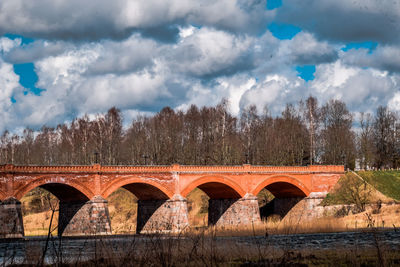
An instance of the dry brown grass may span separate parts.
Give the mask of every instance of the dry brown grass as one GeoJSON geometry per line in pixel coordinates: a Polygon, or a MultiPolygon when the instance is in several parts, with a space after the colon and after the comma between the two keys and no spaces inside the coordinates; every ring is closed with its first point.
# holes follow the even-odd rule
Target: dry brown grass
{"type": "Polygon", "coordinates": [[[302,222],[285,220],[281,220],[269,219],[260,223],[256,223],[252,225],[240,226],[211,226],[204,228],[188,228],[187,232],[194,234],[200,234],[222,236],[263,236],[273,234],[289,234],[312,233],[323,233],[347,231],[352,230],[343,223],[343,221],[337,220],[332,220],[332,218],[322,218],[320,219],[316,219],[312,221],[306,221],[302,222]]]}
{"type": "Polygon", "coordinates": [[[195,234],[203,233],[207,235],[228,236],[257,236],[269,234],[291,234],[314,233],[326,233],[335,232],[354,231],[374,227],[391,229],[400,227],[400,205],[383,205],[378,213],[374,214],[376,207],[373,205],[367,207],[367,211],[356,214],[352,214],[339,218],[332,215],[320,218],[315,218],[311,219],[306,217],[292,216],[287,216],[282,220],[277,216],[270,216],[267,220],[247,226],[214,226],[199,228],[192,227],[187,230],[195,234]]]}
{"type": "MultiPolygon", "coordinates": [[[[287,216],[282,220],[277,216],[271,216],[265,221],[253,225],[243,226],[228,226],[220,227],[216,226],[204,227],[207,223],[207,214],[197,218],[197,223],[191,225],[186,231],[194,234],[204,233],[208,235],[213,234],[220,236],[246,236],[272,234],[321,233],[351,231],[373,227],[387,228],[400,227],[400,205],[382,205],[379,213],[373,214],[376,207],[373,205],[367,207],[367,211],[356,214],[352,214],[339,218],[334,217],[333,214],[326,217],[312,219],[306,218],[299,219],[297,216],[287,216]]],[[[47,235],[51,212],[49,211],[24,216],[25,235],[30,236],[47,235]]],[[[124,221],[122,214],[118,217],[114,217],[112,222],[113,232],[118,234],[131,233],[135,233],[136,221],[136,216],[124,221]]],[[[57,223],[58,213],[56,213],[52,228],[56,227],[57,223]]],[[[191,223],[196,220],[196,216],[192,214],[191,223]]],[[[110,207],[110,213],[113,213],[113,207],[110,207]]],[[[57,234],[56,230],[53,234],[57,234]]]]}
{"type": "MultiPolygon", "coordinates": [[[[51,215],[51,211],[44,211],[46,212],[42,212],[33,214],[25,215],[23,218],[24,227],[25,235],[28,236],[38,236],[47,235],[49,227],[51,215]]],[[[58,219],[58,212],[55,212],[52,224],[51,229],[55,229],[57,227],[58,219]]],[[[53,233],[53,235],[57,235],[57,228],[53,233]]]]}
{"type": "Polygon", "coordinates": [[[364,228],[368,227],[368,224],[372,224],[373,227],[380,227],[389,228],[396,227],[396,228],[400,226],[400,204],[394,205],[382,205],[382,207],[378,213],[374,213],[376,209],[373,205],[367,207],[366,211],[356,214],[351,214],[342,218],[337,219],[344,224],[349,228],[354,229],[360,228],[364,228]]]}

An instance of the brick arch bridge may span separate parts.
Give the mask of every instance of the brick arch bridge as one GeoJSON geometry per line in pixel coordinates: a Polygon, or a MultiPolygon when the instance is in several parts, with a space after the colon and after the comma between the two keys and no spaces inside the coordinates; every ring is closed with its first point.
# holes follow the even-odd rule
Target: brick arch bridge
{"type": "Polygon", "coordinates": [[[19,200],[27,193],[37,187],[45,188],[60,200],[59,221],[59,234],[70,235],[111,234],[111,226],[106,198],[121,186],[138,197],[137,232],[166,231],[179,231],[188,226],[187,206],[186,197],[194,188],[201,188],[209,197],[209,224],[227,225],[251,224],[260,221],[260,214],[256,195],[264,188],[268,189],[280,202],[298,198],[315,199],[323,197],[333,187],[344,172],[344,166],[324,166],[284,167],[243,165],[239,166],[183,166],[175,164],[170,166],[102,166],[97,164],[90,166],[24,166],[0,165],[0,235],[14,237],[24,235],[20,203],[19,200]]]}

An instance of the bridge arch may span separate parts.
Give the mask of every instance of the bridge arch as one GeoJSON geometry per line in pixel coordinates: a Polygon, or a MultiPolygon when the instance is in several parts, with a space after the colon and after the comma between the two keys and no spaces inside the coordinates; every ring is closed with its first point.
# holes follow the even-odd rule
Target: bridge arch
{"type": "Polygon", "coordinates": [[[295,178],[290,176],[282,175],[278,175],[276,176],[268,177],[255,187],[255,188],[251,193],[256,196],[262,189],[267,188],[274,196],[279,197],[304,197],[309,195],[310,191],[302,182],[295,178]]]}
{"type": "Polygon", "coordinates": [[[181,191],[181,195],[184,197],[188,197],[186,196],[197,187],[206,193],[211,198],[239,198],[243,197],[246,193],[239,184],[226,177],[222,176],[204,176],[197,179],[192,182],[181,191]]]}
{"type": "Polygon", "coordinates": [[[146,180],[142,178],[132,176],[128,178],[124,177],[110,183],[107,187],[102,193],[102,197],[106,199],[109,196],[119,188],[123,187],[135,195],[139,199],[169,199],[173,197],[174,193],[169,190],[161,184],[157,182],[150,180],[146,180]]]}
{"type": "Polygon", "coordinates": [[[39,177],[29,183],[15,192],[15,197],[19,200],[26,194],[30,191],[38,187],[40,187],[48,191],[54,195],[60,200],[69,200],[73,201],[78,200],[89,200],[93,198],[94,194],[91,190],[81,183],[77,181],[70,181],[66,182],[62,177],[47,177],[39,177]]]}

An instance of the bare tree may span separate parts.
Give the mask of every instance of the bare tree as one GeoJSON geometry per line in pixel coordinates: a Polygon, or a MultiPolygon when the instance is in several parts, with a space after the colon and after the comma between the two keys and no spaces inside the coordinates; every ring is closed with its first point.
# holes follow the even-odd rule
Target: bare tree
{"type": "Polygon", "coordinates": [[[322,158],[322,163],[327,164],[345,164],[347,167],[354,168],[355,160],[355,142],[354,135],[352,128],[353,117],[346,107],[345,103],[338,100],[331,100],[322,107],[321,115],[323,126],[322,133],[322,143],[323,147],[322,158]]]}
{"type": "Polygon", "coordinates": [[[367,169],[373,166],[375,153],[374,152],[375,148],[374,147],[374,142],[373,123],[373,119],[371,113],[361,113],[360,118],[360,132],[358,136],[358,151],[360,163],[360,168],[367,169]]]}
{"type": "Polygon", "coordinates": [[[316,153],[316,134],[318,130],[319,124],[320,114],[320,110],[318,106],[318,101],[315,97],[311,96],[309,96],[306,101],[306,107],[304,111],[304,116],[308,124],[308,128],[310,139],[310,165],[313,165],[315,163],[316,153]]]}
{"type": "Polygon", "coordinates": [[[377,110],[375,119],[374,124],[374,130],[376,154],[376,159],[375,164],[377,168],[388,167],[393,167],[393,158],[396,152],[395,149],[395,132],[396,119],[394,113],[389,110],[385,107],[380,106],[377,110]]]}

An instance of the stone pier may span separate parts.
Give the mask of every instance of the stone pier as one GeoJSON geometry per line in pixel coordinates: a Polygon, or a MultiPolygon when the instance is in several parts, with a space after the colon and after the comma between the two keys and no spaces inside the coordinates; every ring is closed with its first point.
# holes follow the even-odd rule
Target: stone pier
{"type": "Polygon", "coordinates": [[[281,198],[279,199],[277,198],[273,200],[273,214],[277,214],[281,216],[281,218],[290,219],[303,220],[301,221],[307,220],[311,220],[323,216],[324,207],[320,206],[319,205],[324,198],[323,196],[315,195],[312,194],[308,197],[281,198]]]}
{"type": "Polygon", "coordinates": [[[256,224],[260,222],[260,215],[257,197],[250,194],[246,194],[245,197],[238,199],[210,199],[209,202],[208,225],[225,226],[239,226],[256,224]]]}
{"type": "Polygon", "coordinates": [[[108,208],[108,202],[100,196],[96,196],[88,202],[64,202],[60,201],[59,208],[59,220],[58,235],[68,236],[91,235],[107,235],[111,234],[111,225],[108,208]]]}
{"type": "MultiPolygon", "coordinates": [[[[293,209],[292,213],[293,212],[296,205],[301,202],[304,198],[305,197],[293,197],[289,198],[276,198],[272,200],[273,202],[273,214],[277,214],[282,218],[283,218],[293,209]]],[[[302,210],[302,208],[299,209],[302,210]]]]}
{"type": "Polygon", "coordinates": [[[21,207],[21,202],[14,198],[9,198],[3,201],[0,201],[0,238],[18,238],[24,236],[24,232],[22,216],[21,207]]]}
{"type": "Polygon", "coordinates": [[[189,225],[188,218],[187,200],[179,195],[175,195],[170,200],[138,200],[137,225],[136,233],[143,233],[166,232],[172,233],[178,232],[184,229],[189,225]]]}

